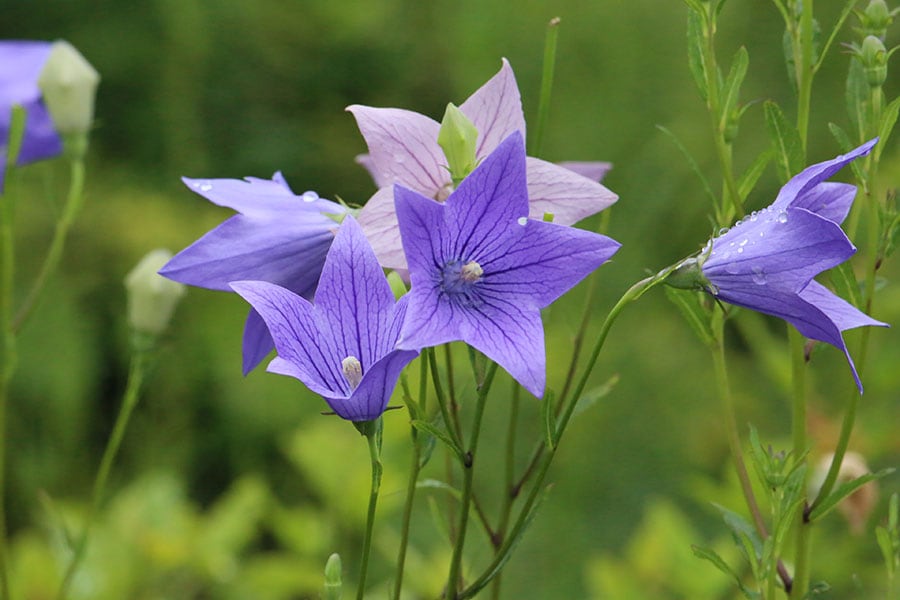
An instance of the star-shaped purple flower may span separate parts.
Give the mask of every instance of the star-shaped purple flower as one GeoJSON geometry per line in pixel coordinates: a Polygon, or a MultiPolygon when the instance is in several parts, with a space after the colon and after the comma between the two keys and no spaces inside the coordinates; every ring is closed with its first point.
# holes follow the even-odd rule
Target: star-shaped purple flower
{"type": "Polygon", "coordinates": [[[256,281],[232,282],[231,287],[247,300],[264,319],[274,340],[279,355],[268,366],[269,371],[297,378],[314,392],[321,395],[338,416],[353,421],[374,420],[384,411],[402,369],[418,354],[417,350],[395,350],[407,304],[406,295],[395,303],[390,287],[369,243],[357,222],[349,215],[344,220],[328,253],[313,303],[277,285],[256,281]]]}
{"type": "Polygon", "coordinates": [[[397,348],[418,349],[461,339],[497,362],[536,397],[542,396],[546,377],[544,339],[540,311],[609,259],[621,245],[608,237],[555,223],[529,219],[525,148],[521,133],[515,132],[500,144],[442,203],[400,186],[395,187],[397,216],[412,283],[408,313],[397,348]]]}
{"type": "Polygon", "coordinates": [[[871,318],[831,292],[813,279],[816,275],[847,260],[856,250],[839,225],[848,214],[856,193],[856,187],[850,184],[825,181],[852,160],[869,153],[877,140],[872,140],[847,154],[810,166],[785,184],[772,205],[745,218],[725,233],[713,239],[706,258],[701,257],[703,274],[708,281],[706,288],[720,300],[784,319],[792,324],[806,337],[830,344],[845,354],[860,392],[864,389],[842,336],[842,331],[862,326],[888,326],[871,318]]]}
{"type": "Polygon", "coordinates": [[[54,127],[52,119],[41,98],[41,92],[38,86],[38,79],[51,50],[50,42],[28,41],[0,41],[0,192],[2,192],[5,175],[7,145],[9,141],[11,110],[14,104],[21,105],[26,111],[25,131],[17,164],[22,165],[59,156],[62,151],[62,141],[54,127]]]}
{"type": "MultiPolygon", "coordinates": [[[[371,173],[379,189],[366,204],[360,214],[359,221],[370,240],[382,265],[389,268],[406,269],[406,261],[397,227],[397,219],[394,207],[393,184],[399,184],[435,200],[444,200],[453,189],[446,159],[438,143],[439,123],[421,114],[401,109],[353,105],[347,108],[355,117],[371,153],[357,159],[371,173]]],[[[606,208],[617,200],[617,196],[598,182],[610,166],[606,163],[565,163],[566,167],[527,157],[527,179],[530,216],[540,219],[546,213],[552,214],[556,223],[569,225],[606,208]]],[[[504,58],[500,71],[462,104],[460,109],[478,130],[476,158],[482,161],[505,139],[516,130],[525,136],[525,123],[520,96],[512,69],[504,58]]]]}
{"type": "MultiPolygon", "coordinates": [[[[265,281],[282,286],[298,294],[310,296],[314,291],[337,226],[335,216],[339,217],[347,211],[342,205],[320,198],[315,192],[306,192],[298,196],[293,193],[279,172],[270,180],[248,178],[244,181],[228,179],[183,179],[189,188],[216,204],[237,210],[239,214],[233,216],[172,258],[159,273],[181,283],[217,290],[231,291],[230,282],[241,280],[265,281]]],[[[274,347],[269,331],[256,311],[251,310],[246,321],[243,342],[243,370],[245,374],[257,366],[274,347]]]]}

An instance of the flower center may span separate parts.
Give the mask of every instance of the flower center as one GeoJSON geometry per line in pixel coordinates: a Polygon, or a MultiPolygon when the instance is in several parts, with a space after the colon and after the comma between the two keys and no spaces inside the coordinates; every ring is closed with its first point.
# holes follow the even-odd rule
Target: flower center
{"type": "Polygon", "coordinates": [[[460,260],[451,260],[442,267],[440,285],[442,292],[468,306],[480,304],[477,294],[476,284],[481,280],[484,273],[483,269],[477,261],[469,261],[464,263],[460,260]]]}
{"type": "Polygon", "coordinates": [[[348,356],[342,360],[341,364],[343,374],[350,386],[352,391],[358,387],[363,375],[361,362],[355,356],[348,356]]]}

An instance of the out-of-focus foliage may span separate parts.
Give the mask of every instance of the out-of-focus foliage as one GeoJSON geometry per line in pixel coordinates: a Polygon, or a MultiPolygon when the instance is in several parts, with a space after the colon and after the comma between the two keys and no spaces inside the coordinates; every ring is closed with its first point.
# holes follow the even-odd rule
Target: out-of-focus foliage
{"type": "MultiPolygon", "coordinates": [[[[542,154],[549,159],[611,160],[616,166],[604,182],[620,195],[608,232],[625,246],[602,271],[590,334],[622,290],[643,275],[698,249],[710,234],[709,206],[690,166],[657,123],[676,133],[706,173],[715,173],[709,123],[687,64],[686,9],[681,2],[562,0],[554,3],[270,0],[252,2],[7,0],[0,8],[0,38],[69,39],[102,73],[88,170],[87,201],[57,278],[23,334],[8,423],[8,471],[13,583],[23,599],[53,596],[66,554],[62,527],[76,533],[90,494],[90,483],[120,401],[128,365],[123,276],[139,257],[155,246],[179,250],[229,214],[187,191],[178,177],[267,177],[281,169],[293,187],[362,204],[375,189],[352,157],[366,149],[345,106],[354,103],[410,108],[439,119],[448,101],[460,102],[509,58],[519,82],[529,119],[536,109],[544,26],[551,16],[562,16],[555,90],[542,154]]],[[[246,308],[236,296],[193,289],[179,308],[131,424],[74,594],[81,598],[316,598],[327,557],[337,550],[344,561],[345,597],[355,581],[369,475],[365,443],[350,425],[319,414],[326,405],[292,380],[262,372],[240,375],[240,337],[246,308]]],[[[556,484],[504,574],[504,598],[631,597],[635,583],[655,586],[642,597],[732,597],[728,578],[690,554],[692,542],[722,551],[723,526],[710,501],[737,508],[737,495],[706,353],[661,293],[649,295],[616,322],[592,388],[619,374],[619,384],[571,425],[550,477],[556,484]]],[[[899,344],[900,269],[890,262],[874,316],[896,328],[875,332],[863,375],[866,389],[852,445],[876,471],[900,459],[899,344]]],[[[751,421],[775,443],[788,435],[787,366],[783,324],[756,316],[728,333],[731,371],[742,426],[751,421]]],[[[792,92],[784,71],[781,18],[768,2],[729,1],[720,18],[722,57],[746,45],[750,60],[741,99],[773,99],[788,108],[792,92]]],[[[887,512],[882,501],[861,536],[852,537],[836,512],[817,529],[814,579],[829,579],[833,598],[866,597],[884,587],[884,570],[873,530],[887,512]]],[[[407,415],[398,409],[385,416],[385,476],[371,571],[372,597],[383,597],[390,584],[409,454],[407,415]]],[[[429,505],[446,503],[448,491],[420,489],[404,589],[412,597],[438,597],[450,556],[429,505]]],[[[51,162],[23,170],[27,196],[19,205],[21,277],[39,264],[54,220],[48,189],[65,185],[63,166],[51,162]]],[[[812,355],[810,422],[815,457],[832,451],[849,377],[842,355],[825,347],[812,355]]],[[[824,161],[838,153],[826,123],[845,124],[844,86],[849,58],[834,48],[816,80],[808,158],[824,161]]],[[[560,387],[586,290],[584,285],[545,312],[550,386],[560,387]]],[[[506,404],[499,398],[488,406],[476,480],[487,488],[501,476],[506,404]]],[[[741,173],[768,144],[761,102],[745,112],[735,144],[735,166],[741,173]]],[[[770,167],[746,203],[752,209],[770,204],[780,182],[770,167]]],[[[537,439],[541,420],[537,401],[523,401],[521,440],[537,439]]],[[[895,141],[883,150],[885,187],[900,186],[900,157],[895,141]]],[[[480,567],[490,558],[489,542],[474,531],[470,559],[480,567]]],[[[422,477],[444,477],[443,455],[437,450],[422,477]]],[[[820,20],[833,19],[841,7],[819,1],[820,20]]],[[[884,499],[899,488],[895,476],[880,482],[884,499]]],[[[487,494],[484,508],[495,515],[500,498],[487,494]]],[[[899,79],[888,79],[884,93],[895,98],[899,79]]],[[[532,448],[520,444],[520,468],[532,448]]]]}

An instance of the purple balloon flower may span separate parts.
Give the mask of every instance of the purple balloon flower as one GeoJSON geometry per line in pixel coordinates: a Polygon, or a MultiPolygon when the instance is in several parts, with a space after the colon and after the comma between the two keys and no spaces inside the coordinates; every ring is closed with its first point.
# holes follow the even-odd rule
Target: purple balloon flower
{"type": "Polygon", "coordinates": [[[272,334],[279,355],[268,366],[269,371],[297,378],[322,397],[341,418],[353,421],[374,420],[384,411],[402,369],[417,355],[419,351],[395,349],[407,306],[407,296],[396,302],[382,269],[360,227],[349,215],[344,220],[328,253],[313,303],[277,285],[259,281],[232,282],[231,287],[248,301],[261,315],[272,334]]]}
{"type": "Polygon", "coordinates": [[[55,157],[62,153],[62,142],[55,128],[51,117],[41,97],[41,92],[38,86],[38,79],[51,50],[51,43],[35,41],[0,41],[0,191],[2,191],[5,177],[6,153],[10,129],[11,109],[14,104],[21,105],[26,111],[25,129],[17,164],[21,165],[55,157]]]}
{"type": "Polygon", "coordinates": [[[418,349],[461,339],[497,362],[535,396],[542,397],[546,376],[544,342],[540,311],[609,259],[621,245],[608,237],[563,225],[528,218],[529,213],[525,150],[522,135],[516,131],[500,144],[442,203],[400,186],[395,186],[396,208],[404,250],[409,261],[411,287],[408,312],[397,348],[418,349]]]}
{"type": "MultiPolygon", "coordinates": [[[[389,268],[405,269],[407,264],[400,238],[394,205],[393,184],[400,184],[430,198],[443,201],[453,189],[444,154],[437,141],[440,124],[422,114],[400,109],[353,105],[347,108],[355,117],[371,153],[356,158],[372,175],[379,189],[365,205],[359,216],[359,221],[371,242],[382,265],[389,268]]],[[[555,223],[569,225],[605,209],[617,200],[617,196],[598,182],[610,167],[609,163],[564,163],[566,167],[530,157],[526,158],[529,216],[541,219],[545,213],[553,214],[555,223]]],[[[520,96],[512,69],[504,58],[500,71],[464,102],[459,108],[478,129],[477,160],[483,160],[506,138],[516,130],[525,136],[525,123],[520,96]]]]}
{"type": "MultiPolygon", "coordinates": [[[[320,198],[314,191],[295,196],[279,172],[270,180],[248,178],[244,181],[228,179],[183,179],[189,188],[216,204],[239,212],[176,255],[159,271],[162,275],[182,283],[216,290],[231,291],[230,282],[241,280],[265,281],[282,286],[298,294],[311,296],[316,286],[337,226],[336,218],[346,213],[346,209],[339,204],[320,198]]],[[[243,342],[243,370],[245,374],[257,366],[274,347],[269,331],[256,311],[251,310],[246,321],[243,342]]]]}
{"type": "Polygon", "coordinates": [[[810,166],[785,184],[772,205],[745,218],[725,233],[713,239],[705,257],[700,257],[702,273],[707,280],[706,289],[720,300],[784,319],[793,325],[806,337],[830,344],[845,354],[861,394],[863,387],[842,335],[842,331],[862,326],[888,326],[871,318],[831,292],[813,279],[818,274],[845,261],[857,251],[839,225],[848,213],[856,193],[856,187],[850,184],[825,181],[852,160],[869,153],[877,140],[872,140],[847,154],[810,166]]]}

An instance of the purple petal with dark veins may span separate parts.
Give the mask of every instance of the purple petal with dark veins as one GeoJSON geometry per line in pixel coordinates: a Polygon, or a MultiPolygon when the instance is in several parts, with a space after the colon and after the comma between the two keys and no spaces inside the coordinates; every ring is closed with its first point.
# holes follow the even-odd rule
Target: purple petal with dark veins
{"type": "Polygon", "coordinates": [[[791,208],[803,208],[839,224],[843,222],[851,209],[857,190],[856,185],[834,182],[823,182],[809,189],[791,203],[791,208]]]}

